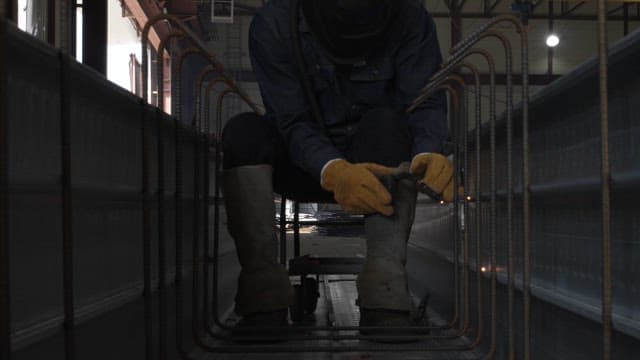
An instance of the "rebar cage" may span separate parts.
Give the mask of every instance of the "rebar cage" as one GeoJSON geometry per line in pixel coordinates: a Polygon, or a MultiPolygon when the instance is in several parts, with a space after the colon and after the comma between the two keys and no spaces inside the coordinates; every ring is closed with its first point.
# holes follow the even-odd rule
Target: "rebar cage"
{"type": "MultiPolygon", "coordinates": [[[[116,264],[103,264],[113,275],[134,283],[127,296],[113,301],[112,308],[140,298],[143,318],[139,325],[145,340],[139,356],[167,358],[174,351],[182,358],[195,358],[198,353],[408,352],[457,354],[462,358],[546,358],[545,343],[531,342],[545,328],[531,315],[562,307],[600,324],[601,343],[588,355],[610,360],[616,343],[616,357],[632,358],[639,332],[633,313],[638,271],[632,258],[612,265],[612,251],[621,255],[638,241],[630,234],[630,245],[612,249],[612,231],[629,232],[624,222],[612,224],[612,194],[621,217],[637,219],[638,168],[635,154],[637,118],[622,114],[609,126],[607,60],[626,65],[638,47],[622,42],[610,57],[607,52],[604,1],[600,1],[600,51],[591,77],[577,78],[586,98],[601,101],[585,112],[600,112],[599,126],[576,131],[584,122],[575,113],[581,102],[562,94],[569,80],[552,85],[547,96],[534,98],[536,124],[529,124],[527,31],[518,18],[499,15],[454,47],[449,58],[407,110],[411,112],[438,90],[448,93],[457,183],[465,189],[451,204],[421,202],[416,215],[430,224],[414,230],[410,243],[410,261],[423,266],[409,269],[410,277],[443,283],[431,287],[431,306],[447,317],[445,323],[422,328],[432,331],[415,344],[387,345],[354,340],[402,340],[403,335],[361,336],[356,326],[295,326],[286,344],[240,344],[236,341],[269,341],[278,327],[238,339],[221,313],[232,299],[232,289],[220,286],[236,274],[225,272],[234,252],[224,228],[220,178],[222,151],[220,144],[223,102],[229,96],[239,96],[256,114],[262,111],[185,24],[168,14],[150,19],[142,32],[143,101],[110,85],[60,51],[34,42],[0,16],[0,49],[13,56],[0,58],[0,101],[0,325],[3,360],[30,343],[27,331],[12,332],[12,320],[33,321],[28,311],[10,290],[25,298],[38,298],[38,290],[24,290],[11,279],[30,270],[28,263],[11,263],[14,258],[33,258],[32,253],[41,254],[30,244],[11,240],[37,237],[37,229],[14,222],[35,206],[44,227],[58,229],[60,234],[50,235],[62,244],[61,258],[40,260],[41,268],[61,266],[63,275],[43,274],[33,282],[60,284],[62,303],[46,309],[60,314],[56,323],[63,326],[64,351],[67,359],[85,358],[88,351],[81,346],[83,319],[93,317],[85,288],[106,292],[111,284],[96,284],[94,277],[100,268],[83,260],[89,252],[120,257],[128,250],[108,224],[141,240],[138,252],[116,264]],[[166,20],[174,30],[161,40],[159,58],[167,48],[172,50],[172,117],[161,112],[163,97],[159,97],[158,108],[147,105],[147,37],[153,23],[166,20]],[[574,221],[574,235],[589,234],[602,250],[585,253],[564,276],[562,288],[550,284],[557,281],[559,268],[552,258],[570,261],[571,256],[552,248],[548,241],[577,246],[562,236],[559,219],[574,221]],[[200,55],[209,63],[196,80],[196,115],[193,122],[183,118],[181,71],[187,56],[200,55]],[[521,105],[514,106],[512,43],[498,24],[511,23],[520,37],[521,105]],[[506,111],[499,119],[496,113],[495,55],[506,57],[506,111]],[[490,74],[488,119],[482,119],[482,88],[478,69],[467,59],[477,55],[487,62],[490,74]],[[600,302],[595,310],[577,306],[553,290],[564,290],[600,302]],[[91,227],[93,214],[108,208],[114,218],[98,231],[91,227]],[[505,54],[492,54],[478,46],[489,37],[502,43],[505,54]],[[601,169],[575,160],[579,153],[599,149],[592,157],[601,169]],[[554,108],[553,94],[561,94],[569,111],[554,108]],[[618,290],[614,314],[612,277],[624,283],[618,290]],[[85,239],[105,237],[101,248],[89,247],[85,239]],[[468,85],[460,75],[461,68],[472,74],[474,81],[468,85]],[[98,167],[98,162],[110,157],[125,160],[98,167]],[[44,200],[31,200],[33,194],[56,194],[44,200]],[[122,139],[117,147],[102,140],[108,137],[122,139]],[[178,39],[192,45],[175,52],[178,39]],[[29,100],[34,107],[15,106],[29,100]],[[577,174],[579,182],[566,181],[577,174]],[[24,128],[15,119],[26,119],[24,128]],[[469,130],[470,114],[475,126],[469,130]],[[557,159],[557,166],[544,165],[557,159]]],[[[615,109],[629,109],[638,88],[637,81],[614,93],[615,109]]],[[[281,262],[286,263],[286,219],[281,215],[281,262]]],[[[617,70],[613,80],[622,82],[628,74],[617,70]]],[[[294,233],[295,256],[299,255],[299,233],[294,233]]],[[[157,83],[161,94],[163,72],[158,70],[157,83]]],[[[300,224],[297,215],[292,222],[296,230],[300,224]]]]}

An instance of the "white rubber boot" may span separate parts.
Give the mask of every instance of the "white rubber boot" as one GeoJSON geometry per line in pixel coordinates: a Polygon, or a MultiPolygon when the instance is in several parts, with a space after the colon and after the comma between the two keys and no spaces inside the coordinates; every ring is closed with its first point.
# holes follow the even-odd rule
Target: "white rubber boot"
{"type": "Polygon", "coordinates": [[[254,166],[243,166],[224,171],[223,178],[225,204],[227,213],[228,229],[235,242],[239,260],[242,268],[238,283],[238,290],[236,296],[236,313],[243,316],[271,313],[283,313],[286,321],[286,310],[294,301],[294,290],[290,283],[287,271],[277,262],[278,246],[275,224],[275,210],[272,179],[273,168],[268,165],[258,165],[254,166]]]}
{"type": "Polygon", "coordinates": [[[410,313],[413,309],[413,304],[409,291],[406,270],[406,253],[407,243],[414,219],[417,194],[415,182],[409,179],[393,180],[391,192],[393,199],[394,214],[389,217],[378,214],[368,216],[365,220],[365,232],[367,239],[367,259],[357,282],[359,297],[358,303],[361,309],[361,326],[410,326],[410,313]]]}

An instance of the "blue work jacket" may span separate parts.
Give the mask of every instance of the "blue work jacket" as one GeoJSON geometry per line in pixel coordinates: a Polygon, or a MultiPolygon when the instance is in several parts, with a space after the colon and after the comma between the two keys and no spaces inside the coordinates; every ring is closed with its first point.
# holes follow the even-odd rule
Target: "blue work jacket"
{"type": "MultiPolygon", "coordinates": [[[[411,4],[393,21],[401,21],[403,25],[395,37],[378,49],[362,64],[358,64],[345,76],[338,76],[335,65],[331,62],[319,43],[314,40],[301,11],[299,27],[302,49],[315,93],[323,113],[325,123],[329,126],[356,120],[368,110],[379,107],[387,107],[403,112],[426,84],[431,75],[439,69],[442,59],[434,21],[423,6],[410,0],[411,4]]],[[[249,43],[252,65],[258,81],[266,111],[267,120],[275,122],[287,145],[292,162],[319,179],[324,165],[330,160],[344,157],[314,120],[299,78],[290,28],[290,0],[271,0],[255,15],[250,28],[249,43]]],[[[432,152],[441,152],[448,133],[446,118],[446,99],[441,92],[427,101],[407,118],[413,141],[413,153],[432,152]]]]}

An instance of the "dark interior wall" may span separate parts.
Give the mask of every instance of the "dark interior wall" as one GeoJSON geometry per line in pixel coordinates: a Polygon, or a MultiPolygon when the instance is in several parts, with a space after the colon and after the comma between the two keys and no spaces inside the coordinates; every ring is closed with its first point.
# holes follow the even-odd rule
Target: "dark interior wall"
{"type": "MultiPolygon", "coordinates": [[[[70,132],[72,212],[73,274],[72,290],[75,307],[76,359],[142,359],[145,353],[145,323],[143,295],[145,259],[147,253],[151,274],[153,347],[158,349],[158,308],[159,230],[165,230],[167,286],[166,309],[168,358],[175,358],[176,330],[175,275],[178,247],[183,251],[182,317],[183,339],[187,349],[193,347],[191,332],[191,272],[193,261],[193,211],[194,158],[193,133],[183,128],[180,139],[183,171],[182,243],[176,243],[176,122],[126,91],[112,84],[97,72],[60,54],[57,50],[10,26],[5,50],[13,56],[7,57],[7,97],[9,168],[9,223],[11,325],[15,359],[64,359],[63,310],[63,245],[61,196],[62,158],[61,154],[62,92],[64,86],[70,132]],[[149,193],[157,201],[158,192],[159,136],[163,141],[165,226],[159,224],[156,202],[151,205],[149,247],[144,251],[142,191],[143,157],[149,164],[149,193]]],[[[232,305],[238,266],[229,234],[222,232],[220,248],[220,291],[218,313],[224,314],[232,305]]],[[[194,312],[201,321],[201,306],[194,312]]]]}
{"type": "Polygon", "coordinates": [[[5,0],[5,16],[14,22],[17,22],[18,16],[18,9],[17,0],[5,0]]]}
{"type": "Polygon", "coordinates": [[[89,66],[104,75],[106,75],[107,67],[108,19],[108,11],[107,0],[92,0],[83,2],[83,63],[89,66]]]}

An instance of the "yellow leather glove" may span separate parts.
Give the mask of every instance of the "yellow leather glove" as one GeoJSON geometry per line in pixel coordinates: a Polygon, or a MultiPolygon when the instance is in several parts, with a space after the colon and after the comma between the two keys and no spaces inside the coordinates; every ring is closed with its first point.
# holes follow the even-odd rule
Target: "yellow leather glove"
{"type": "Polygon", "coordinates": [[[333,192],[335,200],[339,203],[344,210],[353,214],[361,214],[365,215],[369,214],[378,213],[388,216],[392,215],[394,210],[391,204],[392,199],[391,195],[378,179],[379,176],[390,175],[394,174],[394,169],[389,168],[378,164],[370,163],[363,163],[353,164],[345,160],[340,159],[329,163],[324,170],[322,177],[322,186],[325,190],[333,192]]]}
{"type": "Polygon", "coordinates": [[[420,179],[418,183],[425,185],[434,192],[442,196],[442,200],[446,202],[453,202],[454,190],[454,168],[452,162],[443,155],[435,153],[416,154],[411,163],[410,170],[412,174],[420,179]]]}

